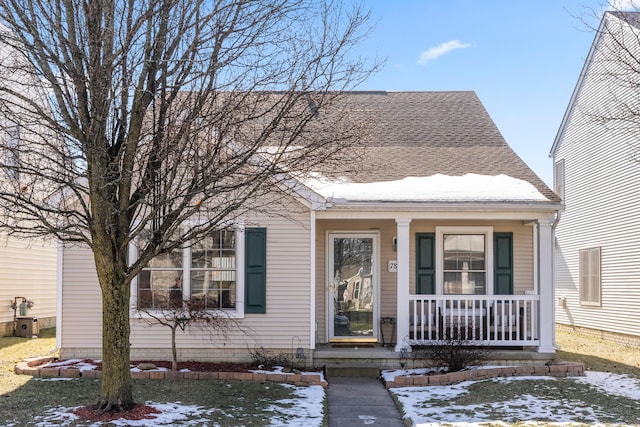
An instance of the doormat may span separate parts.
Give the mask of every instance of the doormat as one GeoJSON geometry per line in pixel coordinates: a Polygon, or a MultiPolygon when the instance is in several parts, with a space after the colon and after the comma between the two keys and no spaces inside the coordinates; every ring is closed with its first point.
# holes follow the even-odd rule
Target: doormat
{"type": "Polygon", "coordinates": [[[376,344],[372,343],[332,343],[331,346],[333,348],[372,348],[377,346],[376,344]]]}

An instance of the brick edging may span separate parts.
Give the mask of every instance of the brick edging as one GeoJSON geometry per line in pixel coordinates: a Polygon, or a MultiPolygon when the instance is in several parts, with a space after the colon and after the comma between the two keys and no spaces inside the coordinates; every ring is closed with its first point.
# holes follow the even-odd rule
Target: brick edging
{"type": "MultiPolygon", "coordinates": [[[[302,374],[298,373],[264,372],[217,372],[189,371],[185,372],[177,371],[168,371],[148,370],[150,371],[131,372],[131,378],[136,379],[179,379],[202,380],[226,380],[272,382],[285,383],[300,386],[309,386],[316,385],[327,388],[327,381],[323,379],[321,374],[311,373],[302,374]]],[[[21,375],[30,375],[35,377],[90,378],[101,378],[102,372],[98,370],[82,370],[72,367],[49,367],[41,365],[54,360],[54,358],[42,358],[38,359],[30,359],[19,363],[15,366],[14,373],[21,375]]]]}
{"type": "Polygon", "coordinates": [[[386,381],[385,384],[386,389],[401,387],[439,385],[451,385],[466,381],[478,380],[499,377],[524,376],[546,376],[563,377],[584,376],[585,367],[584,364],[575,362],[559,362],[546,365],[538,366],[520,366],[480,368],[441,374],[396,376],[393,381],[386,381]]]}

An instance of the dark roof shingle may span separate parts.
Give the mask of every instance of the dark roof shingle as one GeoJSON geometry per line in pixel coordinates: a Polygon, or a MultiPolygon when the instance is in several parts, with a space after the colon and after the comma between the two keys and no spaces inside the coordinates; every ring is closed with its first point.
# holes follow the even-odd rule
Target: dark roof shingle
{"type": "Polygon", "coordinates": [[[347,100],[355,110],[366,113],[374,124],[369,137],[364,143],[365,166],[349,178],[356,182],[371,182],[396,180],[411,176],[421,177],[439,174],[454,176],[470,173],[486,175],[498,175],[502,174],[530,182],[550,201],[559,202],[559,198],[523,161],[508,145],[475,93],[470,91],[454,92],[351,92],[347,100]]]}

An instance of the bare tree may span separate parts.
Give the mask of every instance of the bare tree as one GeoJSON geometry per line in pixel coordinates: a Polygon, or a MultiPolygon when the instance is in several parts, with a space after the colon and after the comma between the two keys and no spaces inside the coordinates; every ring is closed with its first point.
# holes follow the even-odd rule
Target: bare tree
{"type": "Polygon", "coordinates": [[[203,298],[194,297],[182,299],[181,294],[179,299],[171,298],[163,304],[159,304],[156,308],[138,307],[139,312],[144,320],[151,325],[157,324],[169,328],[171,332],[172,366],[173,371],[178,371],[178,364],[176,335],[178,328],[183,332],[188,328],[202,331],[209,334],[213,337],[223,337],[235,326],[239,326],[235,320],[230,318],[225,311],[218,309],[211,309],[203,298]]]}
{"type": "Polygon", "coordinates": [[[129,298],[131,281],[152,258],[203,238],[212,230],[223,228],[249,210],[266,210],[272,205],[259,203],[267,192],[290,190],[288,177],[293,173],[326,167],[336,170],[350,166],[354,146],[365,128],[352,119],[342,95],[365,79],[377,66],[351,54],[352,49],[367,32],[368,14],[359,6],[344,5],[340,0],[88,0],[0,0],[0,44],[4,54],[1,66],[0,109],[7,138],[2,139],[0,166],[6,175],[0,183],[1,228],[21,237],[52,236],[66,242],[87,244],[93,252],[102,295],[103,319],[102,341],[103,371],[99,408],[105,411],[125,410],[133,406],[129,360],[129,298]],[[127,260],[128,246],[140,239],[137,261],[127,260]]]}

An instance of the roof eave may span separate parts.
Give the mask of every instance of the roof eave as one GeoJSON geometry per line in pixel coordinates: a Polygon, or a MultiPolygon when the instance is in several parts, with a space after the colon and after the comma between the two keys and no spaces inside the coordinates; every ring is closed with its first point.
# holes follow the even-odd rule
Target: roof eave
{"type": "Polygon", "coordinates": [[[334,199],[329,201],[326,209],[335,211],[340,210],[378,210],[419,211],[423,210],[440,211],[445,211],[455,209],[459,209],[469,211],[507,210],[514,211],[558,211],[563,208],[563,204],[559,202],[547,201],[510,201],[506,200],[502,201],[382,201],[378,200],[364,201],[349,201],[334,199]]]}

